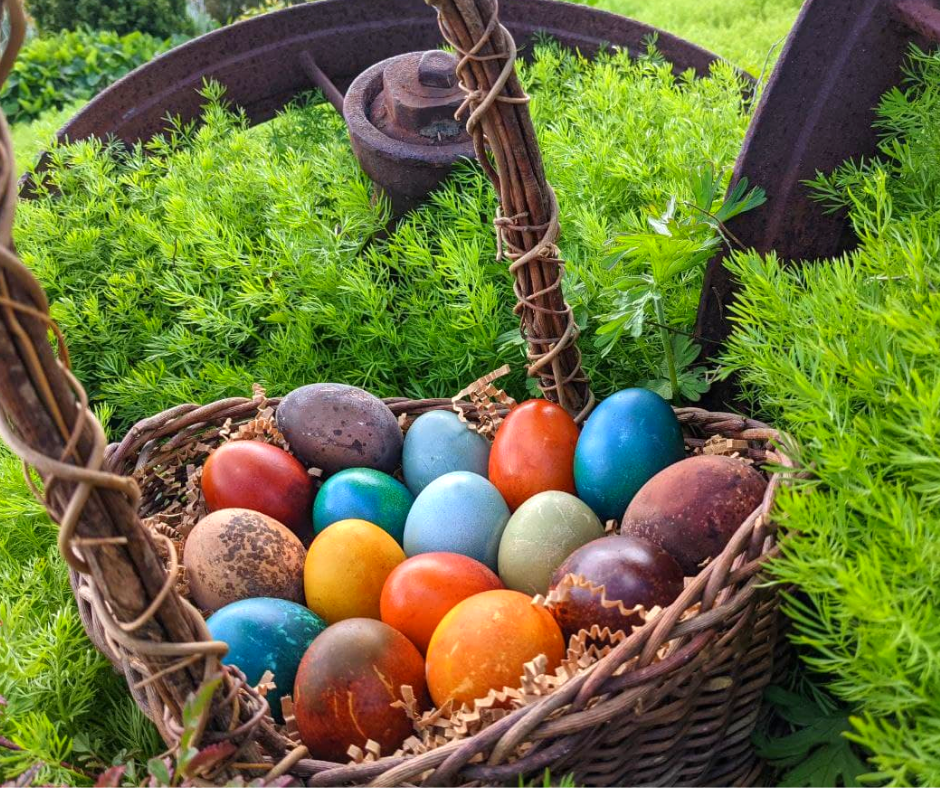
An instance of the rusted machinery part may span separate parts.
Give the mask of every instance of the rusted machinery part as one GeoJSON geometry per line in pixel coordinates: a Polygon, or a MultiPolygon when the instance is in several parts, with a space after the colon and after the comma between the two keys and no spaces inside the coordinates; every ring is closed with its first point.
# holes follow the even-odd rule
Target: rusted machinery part
{"type": "MultiPolygon", "coordinates": [[[[912,42],[922,47],[940,41],[940,0],[807,0],[758,105],[735,168],[734,182],[743,177],[767,190],[767,204],[728,222],[729,233],[746,247],[762,253],[776,252],[782,259],[810,261],[835,255],[854,246],[855,240],[845,214],[828,214],[824,205],[814,200],[805,182],[820,171],[829,172],[848,159],[876,155],[878,136],[873,127],[875,111],[883,94],[901,81],[903,62],[912,42]]],[[[734,297],[736,283],[723,265],[727,247],[708,264],[697,320],[697,332],[708,354],[726,340],[731,330],[728,308],[734,297]]],[[[707,407],[720,409],[734,402],[736,390],[733,380],[713,386],[705,401],[707,407]]]]}
{"type": "MultiPolygon", "coordinates": [[[[228,99],[243,107],[252,123],[267,120],[299,93],[313,88],[318,70],[343,93],[358,75],[376,63],[396,55],[439,47],[441,37],[433,11],[421,0],[322,0],[259,16],[213,32],[178,47],[124,77],[84,107],[58,134],[74,141],[91,136],[112,136],[132,143],[164,131],[168,114],[188,119],[198,116],[201,102],[197,92],[206,78],[215,79],[227,87],[228,99]]],[[[592,57],[606,43],[623,47],[636,54],[644,52],[648,38],[656,35],[660,52],[680,71],[692,69],[703,75],[717,56],[675,36],[621,16],[584,6],[545,0],[513,0],[500,9],[502,19],[522,48],[531,46],[533,36],[541,30],[592,57]]],[[[339,95],[327,96],[337,105],[339,95]]]]}
{"type": "Polygon", "coordinates": [[[460,158],[474,158],[473,144],[463,124],[454,118],[464,99],[464,95],[457,82],[456,57],[440,50],[429,50],[392,57],[369,68],[354,81],[345,96],[344,113],[354,151],[364,171],[389,197],[394,215],[399,216],[416,206],[445,179],[454,165],[460,158]]]}

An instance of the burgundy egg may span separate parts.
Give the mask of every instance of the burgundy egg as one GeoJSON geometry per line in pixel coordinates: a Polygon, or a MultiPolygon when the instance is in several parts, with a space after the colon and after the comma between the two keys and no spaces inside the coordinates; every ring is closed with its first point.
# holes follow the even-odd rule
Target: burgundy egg
{"type": "Polygon", "coordinates": [[[735,532],[761,503],[767,483],[764,477],[751,466],[740,460],[722,456],[701,455],[689,458],[666,468],[655,476],[641,488],[626,511],[622,522],[621,533],[645,539],[661,546],[678,560],[686,574],[692,576],[700,571],[702,562],[719,555],[735,532]]]}
{"type": "MultiPolygon", "coordinates": [[[[588,543],[571,554],[552,576],[551,590],[556,589],[566,575],[575,574],[595,585],[605,587],[605,599],[609,601],[618,600],[628,609],[641,605],[647,609],[667,606],[677,598],[684,586],[682,570],[674,558],[661,548],[644,540],[627,536],[608,536],[588,543]]],[[[567,600],[553,606],[553,613],[567,638],[595,624],[615,631],[643,623],[640,614],[624,616],[617,607],[602,606],[600,595],[585,588],[572,587],[567,600]]]]}

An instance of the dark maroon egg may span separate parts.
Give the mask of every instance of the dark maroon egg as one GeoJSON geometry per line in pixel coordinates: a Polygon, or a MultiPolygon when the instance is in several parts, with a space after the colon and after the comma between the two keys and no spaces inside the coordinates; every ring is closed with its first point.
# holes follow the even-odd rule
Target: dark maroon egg
{"type": "Polygon", "coordinates": [[[646,539],[661,546],[676,558],[687,575],[697,575],[704,560],[718,556],[735,532],[762,501],[767,482],[757,470],[740,460],[721,456],[702,455],[689,458],[666,468],[655,476],[641,488],[626,511],[622,522],[621,533],[646,539]]]}
{"type": "Polygon", "coordinates": [[[295,681],[293,698],[295,718],[301,738],[314,758],[347,762],[349,745],[364,747],[369,738],[379,743],[383,755],[391,755],[414,730],[404,709],[391,705],[402,698],[401,688],[404,684],[411,687],[422,711],[428,706],[424,660],[413,644],[402,634],[387,624],[372,619],[351,618],[330,626],[315,639],[301,661],[295,681]]]}
{"type": "MultiPolygon", "coordinates": [[[[588,543],[571,554],[552,576],[551,590],[556,590],[567,575],[574,575],[596,587],[604,586],[604,599],[609,602],[618,601],[628,610],[640,605],[648,610],[656,606],[665,607],[676,599],[684,587],[682,570],[674,558],[661,548],[644,540],[626,536],[608,536],[588,543]]],[[[643,623],[639,613],[625,616],[618,606],[604,606],[600,593],[575,585],[571,587],[566,599],[553,605],[553,612],[566,638],[595,624],[615,631],[643,623]]]]}

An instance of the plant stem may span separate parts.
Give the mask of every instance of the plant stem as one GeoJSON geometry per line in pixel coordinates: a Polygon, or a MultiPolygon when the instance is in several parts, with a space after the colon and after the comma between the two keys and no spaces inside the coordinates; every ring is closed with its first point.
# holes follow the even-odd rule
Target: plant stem
{"type": "Polygon", "coordinates": [[[670,384],[672,389],[672,398],[674,406],[680,404],[680,396],[675,358],[672,346],[669,329],[666,325],[666,321],[664,309],[661,296],[657,295],[654,299],[654,306],[659,327],[660,334],[663,344],[670,384]]]}

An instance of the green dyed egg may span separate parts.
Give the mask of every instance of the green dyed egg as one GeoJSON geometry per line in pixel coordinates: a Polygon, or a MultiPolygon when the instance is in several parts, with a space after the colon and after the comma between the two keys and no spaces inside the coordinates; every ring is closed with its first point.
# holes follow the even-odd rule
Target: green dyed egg
{"type": "Polygon", "coordinates": [[[392,476],[370,468],[351,468],[334,474],[324,483],[316,497],[313,510],[314,531],[318,535],[327,527],[339,521],[351,519],[364,520],[381,527],[401,545],[406,520],[415,498],[407,488],[392,476]]]}
{"type": "Polygon", "coordinates": [[[501,538],[498,561],[499,576],[507,588],[529,594],[545,594],[548,590],[553,573],[575,550],[588,543],[604,536],[604,529],[599,519],[585,503],[569,493],[558,491],[546,491],[531,497],[518,508],[509,520],[501,538]]]}
{"type": "Polygon", "coordinates": [[[276,688],[268,697],[273,716],[278,722],[283,722],[280,698],[292,693],[299,664],[309,645],[326,627],[325,622],[317,615],[301,605],[286,600],[271,598],[251,598],[238,601],[221,608],[206,621],[212,638],[228,643],[229,651],[222,663],[237,666],[245,675],[250,685],[257,685],[266,671],[272,671],[276,688]]]}

